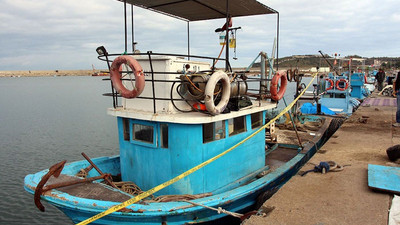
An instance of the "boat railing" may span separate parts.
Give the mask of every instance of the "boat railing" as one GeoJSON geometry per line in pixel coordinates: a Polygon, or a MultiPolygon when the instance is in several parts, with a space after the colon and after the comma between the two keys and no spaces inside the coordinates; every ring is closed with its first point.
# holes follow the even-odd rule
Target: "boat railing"
{"type": "MultiPolygon", "coordinates": [[[[147,99],[153,101],[153,113],[157,113],[157,101],[171,101],[174,106],[178,111],[182,111],[175,104],[175,102],[188,102],[179,92],[180,85],[184,83],[187,85],[198,85],[205,82],[195,81],[197,82],[190,82],[180,79],[180,75],[189,75],[206,73],[212,75],[218,68],[215,66],[218,61],[226,62],[227,60],[223,58],[217,58],[204,56],[176,54],[156,53],[149,51],[145,53],[103,54],[98,56],[98,59],[106,62],[109,70],[115,58],[122,55],[126,55],[147,60],[148,64],[148,68],[144,69],[145,79],[146,83],[151,82],[151,96],[138,96],[137,99],[147,99]],[[161,57],[175,57],[179,59],[187,61],[186,63],[197,62],[193,60],[197,60],[200,62],[208,61],[210,66],[208,70],[192,71],[185,71],[185,69],[174,71],[157,71],[152,64],[161,57]],[[171,86],[171,93],[169,97],[156,95],[156,83],[169,83],[171,86]],[[179,94],[173,96],[173,92],[179,94]]],[[[258,73],[253,71],[251,72],[243,70],[244,71],[235,71],[234,72],[228,60],[228,71],[225,72],[231,76],[232,80],[241,77],[236,81],[239,85],[243,83],[248,87],[246,95],[250,98],[262,99],[260,96],[269,96],[269,91],[262,87],[262,82],[270,82],[272,79],[261,79],[258,73]]],[[[122,107],[119,100],[122,96],[116,92],[111,81],[111,93],[105,93],[104,96],[111,96],[113,99],[113,107],[115,108],[122,107]]],[[[123,76],[122,81],[134,81],[134,76],[123,76]]],[[[133,72],[128,69],[120,72],[123,74],[132,74],[133,72]]],[[[192,107],[192,110],[199,111],[197,108],[192,107]]],[[[102,80],[110,80],[110,78],[106,78],[102,80]]]]}

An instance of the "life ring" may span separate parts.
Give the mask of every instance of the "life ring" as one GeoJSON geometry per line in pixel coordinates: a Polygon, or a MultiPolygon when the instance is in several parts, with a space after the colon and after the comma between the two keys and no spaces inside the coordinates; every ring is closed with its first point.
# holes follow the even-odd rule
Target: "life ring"
{"type": "Polygon", "coordinates": [[[205,89],[205,98],[204,100],[206,108],[209,113],[213,115],[217,115],[224,111],[229,101],[231,89],[230,86],[230,81],[228,76],[225,72],[221,71],[215,71],[211,76],[207,82],[205,89]],[[217,84],[221,79],[222,87],[222,94],[221,99],[217,106],[215,106],[214,101],[214,96],[215,88],[217,84]]]}
{"type": "Polygon", "coordinates": [[[125,55],[115,58],[110,68],[110,77],[113,86],[116,90],[121,96],[129,99],[134,98],[138,96],[143,92],[145,85],[145,79],[142,67],[133,57],[125,55]],[[122,76],[121,69],[122,64],[128,64],[132,71],[135,77],[135,86],[132,90],[128,90],[124,85],[121,80],[122,76]]]}
{"type": "Polygon", "coordinates": [[[329,84],[329,85],[326,89],[326,90],[330,90],[334,87],[334,83],[332,79],[327,78],[325,79],[329,84]]]}
{"type": "Polygon", "coordinates": [[[336,88],[341,91],[344,91],[348,88],[349,84],[346,79],[340,79],[336,81],[336,88]],[[343,88],[339,86],[341,85],[338,85],[342,82],[343,82],[345,83],[345,87],[343,88]]]}
{"type": "Polygon", "coordinates": [[[271,98],[276,101],[280,100],[283,97],[286,90],[287,82],[288,82],[284,72],[282,71],[278,71],[274,76],[272,79],[271,84],[270,92],[271,94],[271,98]],[[281,81],[281,82],[279,90],[278,92],[278,83],[280,79],[281,81]]]}

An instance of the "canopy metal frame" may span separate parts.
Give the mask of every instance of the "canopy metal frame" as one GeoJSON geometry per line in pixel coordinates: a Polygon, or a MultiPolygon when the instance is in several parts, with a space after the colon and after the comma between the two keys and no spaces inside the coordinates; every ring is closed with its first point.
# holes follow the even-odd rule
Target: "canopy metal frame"
{"type": "MultiPolygon", "coordinates": [[[[229,24],[229,19],[234,17],[260,15],[271,14],[277,14],[277,29],[276,33],[277,45],[275,65],[278,70],[279,48],[279,12],[255,0],[225,0],[225,2],[222,0],[118,0],[124,2],[124,19],[125,41],[125,52],[127,52],[128,46],[127,4],[131,4],[131,25],[132,47],[132,52],[135,52],[134,23],[134,6],[136,6],[162,14],[187,22],[187,57],[190,61],[190,22],[226,18],[226,24],[229,24]]],[[[229,49],[228,45],[229,41],[229,33],[230,29],[226,29],[225,41],[226,45],[225,52],[225,70],[228,70],[229,64],[229,49]]]]}

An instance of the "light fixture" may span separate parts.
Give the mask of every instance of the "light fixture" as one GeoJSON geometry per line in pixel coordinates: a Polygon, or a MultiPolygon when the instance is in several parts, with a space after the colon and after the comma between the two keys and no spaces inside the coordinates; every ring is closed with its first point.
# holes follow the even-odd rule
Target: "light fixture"
{"type": "Polygon", "coordinates": [[[108,55],[108,53],[105,48],[104,46],[99,46],[101,47],[96,48],[96,53],[97,51],[98,55],[108,55]]]}

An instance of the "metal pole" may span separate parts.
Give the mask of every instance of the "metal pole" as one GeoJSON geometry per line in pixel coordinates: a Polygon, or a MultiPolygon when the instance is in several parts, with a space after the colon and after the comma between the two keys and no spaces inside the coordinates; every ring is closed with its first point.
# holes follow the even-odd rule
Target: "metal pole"
{"type": "Polygon", "coordinates": [[[225,63],[225,70],[228,71],[229,61],[229,0],[226,0],[226,28],[225,45],[226,50],[225,63]]]}
{"type": "Polygon", "coordinates": [[[276,41],[277,45],[276,52],[277,52],[276,57],[276,62],[277,72],[279,69],[279,61],[278,63],[279,59],[279,12],[277,12],[277,43],[276,41]]]}
{"type": "Polygon", "coordinates": [[[332,64],[328,61],[328,60],[324,55],[321,50],[317,51],[320,53],[323,58],[328,64],[331,68],[335,72],[338,77],[339,75],[339,74],[332,64]]]}
{"type": "Polygon", "coordinates": [[[190,31],[189,20],[187,23],[187,42],[188,50],[187,48],[188,54],[188,60],[190,60],[190,31]]]}
{"type": "MultiPolygon", "coordinates": [[[[294,120],[291,113],[291,110],[290,110],[287,112],[290,118],[293,125],[294,130],[296,134],[296,136],[298,140],[300,146],[303,147],[302,144],[302,142],[300,136],[299,136],[297,128],[294,120]]],[[[285,97],[281,98],[283,99],[285,106],[286,107],[287,107],[287,103],[286,102],[285,97]]]]}
{"type": "MultiPolygon", "coordinates": [[[[93,161],[83,152],[81,153],[84,158],[95,168],[100,175],[101,175],[105,174],[93,163],[93,161]]],[[[113,184],[111,179],[107,176],[105,176],[104,179],[107,183],[113,187],[118,189],[118,187],[114,184],[113,184]]]]}
{"type": "MultiPolygon", "coordinates": [[[[277,41],[277,39],[275,38],[273,43],[272,54],[271,52],[271,57],[269,60],[267,56],[269,66],[270,68],[269,67],[268,79],[270,79],[271,81],[273,74],[273,66],[275,61],[274,61],[276,49],[277,41]]],[[[270,82],[267,82],[267,90],[270,90],[270,82]]]]}
{"type": "Polygon", "coordinates": [[[131,6],[131,28],[132,44],[132,53],[136,52],[135,51],[135,45],[134,30],[134,17],[133,13],[134,9],[132,4],[131,6]]]}
{"type": "Polygon", "coordinates": [[[260,70],[261,74],[260,91],[260,100],[261,98],[261,94],[265,94],[266,92],[267,81],[265,80],[267,79],[266,72],[266,53],[262,52],[260,52],[261,60],[260,59],[261,72],[260,70]]]}
{"type": "Polygon", "coordinates": [[[124,24],[125,22],[124,26],[125,24],[124,30],[125,28],[125,52],[127,52],[127,13],[126,4],[126,0],[124,0],[124,24]]]}
{"type": "Polygon", "coordinates": [[[155,115],[156,111],[156,106],[155,93],[155,89],[154,74],[152,60],[151,56],[152,52],[150,51],[147,52],[149,59],[150,67],[152,78],[152,86],[153,102],[153,112],[155,115]]]}

